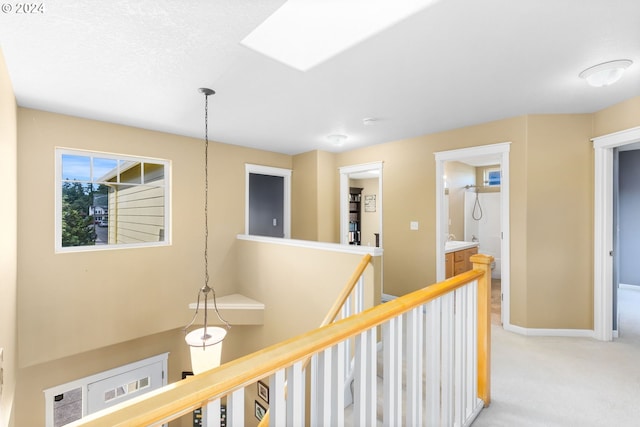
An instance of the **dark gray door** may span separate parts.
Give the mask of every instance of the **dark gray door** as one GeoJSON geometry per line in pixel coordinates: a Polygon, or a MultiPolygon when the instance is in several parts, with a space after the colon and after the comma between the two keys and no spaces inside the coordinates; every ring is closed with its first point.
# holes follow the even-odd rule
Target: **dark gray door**
{"type": "Polygon", "coordinates": [[[277,237],[284,237],[284,177],[250,173],[249,176],[249,235],[255,235],[277,237]]]}
{"type": "Polygon", "coordinates": [[[617,155],[617,171],[614,169],[614,180],[617,175],[617,204],[614,198],[614,225],[617,220],[614,230],[614,248],[616,248],[614,260],[614,292],[613,296],[614,330],[618,330],[617,319],[617,283],[640,286],[640,272],[638,268],[638,259],[640,259],[640,222],[638,213],[640,212],[640,150],[622,151],[614,150],[614,168],[616,164],[615,160],[617,155]]]}

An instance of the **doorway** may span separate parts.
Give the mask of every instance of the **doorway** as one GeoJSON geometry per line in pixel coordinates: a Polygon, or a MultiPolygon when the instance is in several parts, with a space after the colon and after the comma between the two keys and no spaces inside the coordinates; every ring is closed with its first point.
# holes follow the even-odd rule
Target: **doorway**
{"type": "Polygon", "coordinates": [[[614,273],[613,252],[614,248],[613,244],[614,226],[613,216],[614,172],[614,149],[622,147],[631,148],[633,144],[640,144],[640,127],[637,127],[592,139],[595,153],[594,162],[594,282],[594,338],[605,341],[611,341],[613,337],[613,277],[614,273]]]}
{"type": "Polygon", "coordinates": [[[246,201],[245,216],[245,234],[252,235],[285,238],[290,238],[290,202],[291,198],[290,193],[291,186],[290,182],[291,170],[271,167],[247,164],[245,168],[246,176],[245,180],[246,184],[245,197],[246,201]]]}
{"type": "Polygon", "coordinates": [[[370,163],[343,167],[339,169],[340,176],[340,244],[352,244],[356,242],[361,245],[382,247],[383,237],[382,220],[383,216],[382,191],[382,162],[370,163]],[[359,233],[354,236],[354,232],[359,233]],[[357,239],[352,238],[357,236],[357,239]]]}
{"type": "MultiPolygon", "coordinates": [[[[497,214],[499,218],[499,231],[494,233],[497,240],[495,244],[499,249],[499,258],[500,292],[497,297],[497,301],[500,305],[500,318],[496,323],[501,323],[505,329],[510,329],[510,275],[510,241],[509,218],[509,157],[510,143],[501,143],[435,153],[436,165],[436,271],[437,281],[445,280],[445,246],[451,235],[449,221],[450,216],[448,199],[450,192],[445,174],[445,166],[447,162],[457,162],[469,165],[494,165],[487,170],[493,170],[497,168],[500,172],[500,191],[497,200],[485,203],[486,207],[490,204],[497,204],[497,214]]],[[[473,233],[458,232],[457,240],[473,240],[473,233]]],[[[474,193],[467,203],[474,207],[478,193],[474,193]]],[[[474,189],[475,184],[469,184],[464,190],[474,189]]]]}

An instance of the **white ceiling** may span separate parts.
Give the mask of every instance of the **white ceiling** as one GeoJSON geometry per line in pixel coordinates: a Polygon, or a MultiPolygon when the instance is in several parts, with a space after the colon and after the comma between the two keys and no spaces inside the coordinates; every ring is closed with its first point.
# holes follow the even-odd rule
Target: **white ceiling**
{"type": "Polygon", "coordinates": [[[123,0],[93,2],[69,0],[44,2],[44,13],[22,14],[0,12],[0,41],[19,106],[50,111],[201,138],[204,134],[203,113],[204,101],[198,87],[210,87],[218,93],[210,98],[209,135],[211,140],[293,154],[314,150],[341,151],[526,114],[549,113],[590,113],[640,94],[640,0],[442,0],[303,73],[240,45],[240,41],[282,5],[285,0],[209,0],[205,1],[123,0]],[[619,83],[610,87],[592,88],[577,76],[583,69],[605,61],[624,58],[635,61],[619,83]],[[337,149],[325,138],[332,133],[348,135],[345,145],[337,149]],[[374,125],[364,126],[364,117],[378,118],[374,125]]]}

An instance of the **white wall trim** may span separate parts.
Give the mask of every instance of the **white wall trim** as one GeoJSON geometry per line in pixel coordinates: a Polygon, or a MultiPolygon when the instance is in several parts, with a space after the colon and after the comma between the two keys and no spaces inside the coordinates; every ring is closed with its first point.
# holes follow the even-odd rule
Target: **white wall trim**
{"type": "Polygon", "coordinates": [[[236,239],[240,240],[251,241],[281,245],[330,251],[335,252],[348,253],[362,255],[369,254],[373,257],[382,256],[383,249],[374,247],[366,246],[346,245],[335,243],[330,243],[304,240],[290,239],[286,239],[263,236],[256,236],[244,234],[239,234],[236,239]]]}
{"type": "Polygon", "coordinates": [[[515,325],[504,325],[505,330],[527,336],[537,336],[560,337],[571,337],[594,338],[594,331],[586,329],[558,329],[536,328],[526,328],[515,325]]]}
{"type": "Polygon", "coordinates": [[[613,149],[640,141],[640,127],[636,127],[592,139],[595,153],[594,160],[594,289],[594,338],[605,341],[613,340],[613,265],[610,253],[613,249],[613,149]]]}
{"type": "Polygon", "coordinates": [[[246,163],[245,166],[245,233],[249,234],[249,174],[253,173],[274,176],[280,176],[284,178],[284,187],[283,214],[284,212],[283,224],[284,238],[290,238],[291,234],[291,177],[292,171],[288,169],[260,165],[250,164],[246,163]]]}

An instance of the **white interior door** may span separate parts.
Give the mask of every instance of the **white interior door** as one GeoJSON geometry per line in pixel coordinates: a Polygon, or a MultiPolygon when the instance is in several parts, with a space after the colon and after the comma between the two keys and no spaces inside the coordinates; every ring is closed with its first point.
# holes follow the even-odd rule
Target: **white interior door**
{"type": "Polygon", "coordinates": [[[87,413],[90,414],[156,389],[163,386],[163,361],[157,361],[155,363],[122,373],[87,384],[87,413]]]}

